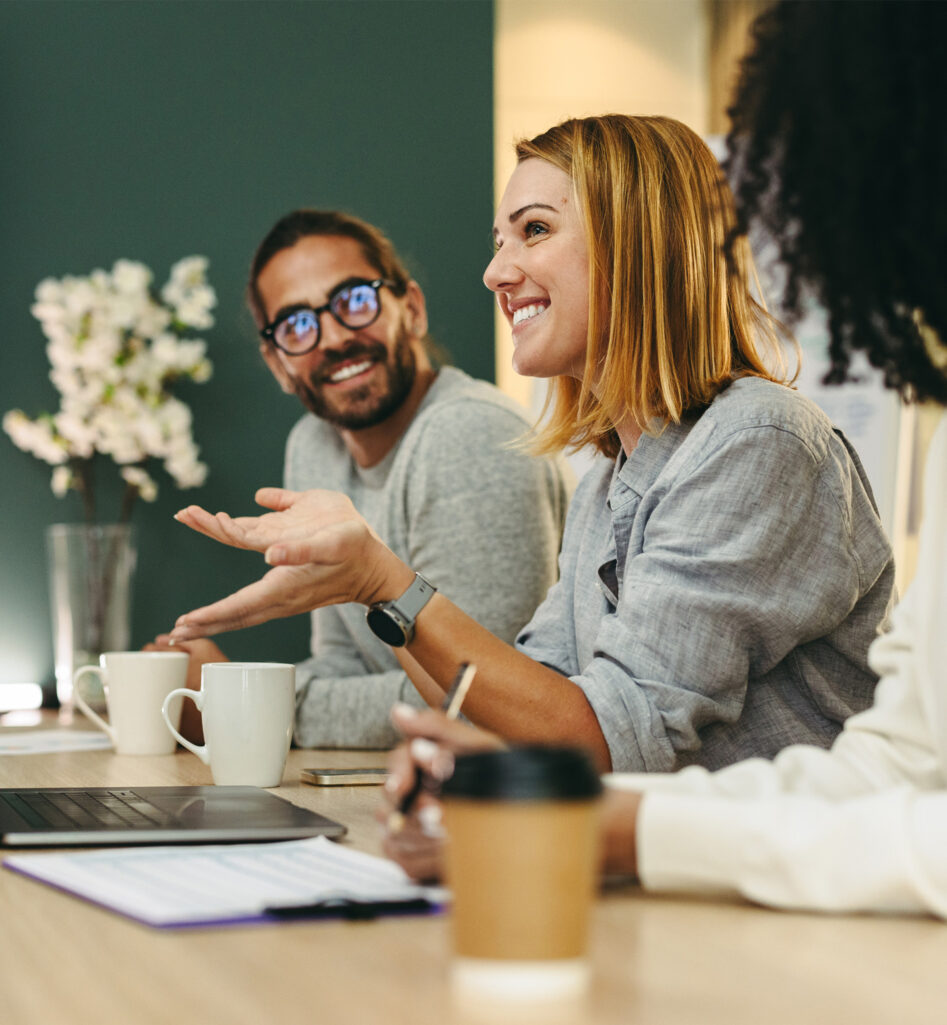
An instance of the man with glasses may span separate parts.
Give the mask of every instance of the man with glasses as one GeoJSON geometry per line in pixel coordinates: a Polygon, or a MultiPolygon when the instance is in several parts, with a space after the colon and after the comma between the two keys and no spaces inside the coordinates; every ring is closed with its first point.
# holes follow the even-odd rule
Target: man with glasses
{"type": "MultiPolygon", "coordinates": [[[[251,265],[246,299],[260,331],[262,357],[284,391],[297,396],[308,412],[292,429],[287,444],[283,483],[292,490],[323,488],[344,492],[391,548],[418,570],[416,582],[401,599],[367,614],[361,605],[332,606],[312,612],[312,657],[298,666],[296,742],[303,746],[389,747],[397,740],[387,715],[395,701],[424,705],[394,654],[410,635],[414,615],[437,588],[490,630],[511,642],[553,582],[567,495],[560,465],[510,445],[530,427],[524,412],[493,386],[448,366],[437,369],[432,361],[424,294],[405,269],[388,239],[376,227],[339,212],[300,210],[281,218],[260,244],[251,265]]],[[[226,658],[214,642],[206,639],[185,644],[192,656],[190,683],[199,687],[200,663],[226,658]]]]}

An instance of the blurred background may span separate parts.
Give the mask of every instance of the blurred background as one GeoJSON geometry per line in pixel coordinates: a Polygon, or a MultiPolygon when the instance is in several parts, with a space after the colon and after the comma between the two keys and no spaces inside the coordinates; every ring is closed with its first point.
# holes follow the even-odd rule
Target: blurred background
{"type": "MultiPolygon", "coordinates": [[[[138,557],[130,644],[136,648],[172,625],[177,615],[247,584],[262,572],[259,556],[222,548],[175,524],[171,515],[189,502],[237,513],[251,511],[255,487],[281,480],[284,440],[301,407],[281,393],[258,355],[254,326],[242,300],[246,271],[256,245],[277,217],[299,206],[341,208],[368,219],[389,234],[427,295],[433,336],[458,366],[536,407],[542,396],[511,372],[509,338],[480,279],[490,255],[493,205],[512,167],[512,142],[571,116],[614,111],[675,116],[711,140],[726,132],[725,106],[750,22],[768,3],[734,0],[185,0],[8,0],[0,5],[0,262],[0,297],[4,314],[0,414],[17,407],[31,416],[58,408],[41,329],[29,312],[37,282],[133,259],[149,265],[159,285],[176,259],[196,253],[209,257],[209,280],[218,295],[215,326],[203,334],[215,372],[208,383],[182,385],[176,392],[194,411],[194,435],[210,471],[203,487],[180,492],[159,468],[157,501],[135,509],[138,557]]],[[[45,537],[47,525],[81,520],[78,498],[52,495],[49,467],[1,435],[0,451],[0,709],[55,699],[45,537]]],[[[898,472],[915,461],[924,430],[873,383],[833,414],[862,448],[889,526],[909,550],[911,477],[898,472]]],[[[307,655],[308,618],[300,617],[228,635],[220,643],[234,659],[298,661],[307,655]]],[[[811,344],[815,366],[822,340],[817,326],[811,344]]]]}

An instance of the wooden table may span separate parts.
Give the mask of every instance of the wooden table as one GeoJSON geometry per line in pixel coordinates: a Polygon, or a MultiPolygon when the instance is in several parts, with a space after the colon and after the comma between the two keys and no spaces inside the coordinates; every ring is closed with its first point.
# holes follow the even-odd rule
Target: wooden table
{"type": "MultiPolygon", "coordinates": [[[[6,870],[0,872],[0,1025],[374,1025],[465,1025],[476,1022],[662,1025],[885,1025],[947,1022],[947,925],[926,918],[837,917],[781,913],[733,903],[647,896],[632,886],[606,890],[596,904],[593,928],[593,991],[587,1004],[532,1016],[507,1009],[494,1013],[455,1006],[448,986],[449,938],[447,916],[388,919],[372,922],[301,922],[168,932],[152,930],[6,870]]],[[[183,751],[164,757],[119,756],[107,751],[0,757],[0,786],[209,784],[209,772],[196,757],[183,751]]],[[[373,813],[380,798],[376,787],[316,788],[297,782],[302,766],[382,765],[386,757],[380,752],[292,751],[279,796],[333,817],[350,827],[345,843],[378,854],[380,837],[373,813]]],[[[44,712],[42,727],[57,725],[56,717],[44,712]]]]}

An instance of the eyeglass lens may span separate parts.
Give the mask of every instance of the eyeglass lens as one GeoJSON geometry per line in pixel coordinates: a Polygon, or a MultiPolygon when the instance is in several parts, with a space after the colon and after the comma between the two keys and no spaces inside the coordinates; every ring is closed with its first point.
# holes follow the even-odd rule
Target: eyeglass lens
{"type": "MultiPolygon", "coordinates": [[[[378,315],[380,307],[377,288],[368,282],[346,287],[334,294],[327,305],[329,311],[340,324],[351,329],[356,329],[370,325],[378,315]]],[[[309,308],[295,311],[275,326],[273,337],[275,342],[288,353],[303,352],[317,347],[320,336],[320,312],[309,308]]]]}

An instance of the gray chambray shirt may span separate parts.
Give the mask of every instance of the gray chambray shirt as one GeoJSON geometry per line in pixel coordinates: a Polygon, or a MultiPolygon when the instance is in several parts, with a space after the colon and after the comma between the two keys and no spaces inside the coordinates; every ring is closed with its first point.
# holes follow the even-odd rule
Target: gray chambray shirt
{"type": "Polygon", "coordinates": [[[894,571],[891,547],[881,527],[863,470],[847,442],[813,403],[786,387],[747,377],[724,390],[698,419],[669,427],[659,436],[644,435],[628,459],[598,460],[582,479],[569,509],[560,559],[560,579],[516,641],[520,650],[571,678],[584,691],[604,732],[615,771],[670,771],[692,763],[715,769],[750,756],[771,757],[792,742],[829,746],[847,716],[870,705],[876,681],[865,656],[892,603],[894,571]]]}

